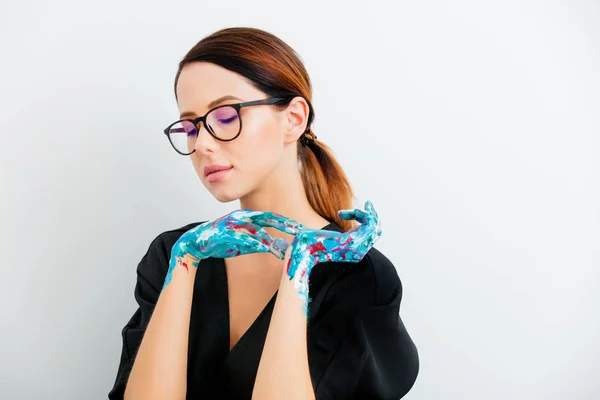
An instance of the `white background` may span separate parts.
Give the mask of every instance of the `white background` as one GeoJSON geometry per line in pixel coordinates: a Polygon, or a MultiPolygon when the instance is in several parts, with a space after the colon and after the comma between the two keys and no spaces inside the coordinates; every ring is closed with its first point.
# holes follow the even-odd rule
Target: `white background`
{"type": "Polygon", "coordinates": [[[400,313],[418,348],[421,368],[408,400],[455,399],[600,399],[600,10],[599,1],[497,1],[342,2],[226,1],[150,2],[2,1],[0,8],[0,268],[0,399],[103,399],[113,385],[121,349],[120,331],[134,311],[135,268],[153,238],[163,231],[222,215],[239,203],[220,204],[205,191],[190,162],[173,151],[161,130],[179,116],[172,89],[178,61],[199,39],[225,26],[253,26],[275,33],[299,52],[313,80],[316,134],[332,148],[351,179],[360,201],[372,200],[381,217],[385,232],[376,246],[395,263],[405,289],[400,313]]]}

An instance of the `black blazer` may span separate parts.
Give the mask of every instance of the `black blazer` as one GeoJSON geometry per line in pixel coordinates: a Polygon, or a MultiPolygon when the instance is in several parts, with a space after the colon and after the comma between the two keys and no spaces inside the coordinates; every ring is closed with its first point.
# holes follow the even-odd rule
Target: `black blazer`
{"type": "MultiPolygon", "coordinates": [[[[318,264],[311,272],[309,288],[310,303],[307,330],[309,368],[317,400],[334,399],[399,399],[409,391],[415,382],[419,368],[418,352],[399,315],[399,308],[402,296],[402,285],[394,266],[378,249],[372,248],[360,263],[330,262],[318,264]]],[[[210,258],[202,261],[196,274],[191,314],[188,352],[187,399],[250,399],[277,292],[250,327],[230,351],[228,289],[224,259],[210,258]]],[[[108,396],[110,400],[122,399],[126,384],[137,350],[158,298],[168,269],[171,248],[181,235],[201,222],[196,222],[174,230],[163,232],[154,239],[137,267],[137,281],[134,294],[139,307],[122,330],[123,345],[116,381],[108,396]]],[[[343,231],[337,224],[331,223],[322,229],[343,231]]]]}

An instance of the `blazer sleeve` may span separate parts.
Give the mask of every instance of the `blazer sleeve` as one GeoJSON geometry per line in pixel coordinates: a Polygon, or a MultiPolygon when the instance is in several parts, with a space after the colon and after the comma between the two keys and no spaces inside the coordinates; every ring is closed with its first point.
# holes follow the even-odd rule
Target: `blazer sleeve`
{"type": "Polygon", "coordinates": [[[126,384],[138,349],[144,333],[159,297],[162,286],[167,273],[171,248],[173,243],[168,239],[170,235],[164,231],[152,241],[146,253],[142,258],[137,267],[137,279],[134,291],[134,295],[138,308],[122,330],[122,350],[116,378],[114,385],[108,396],[109,400],[123,399],[126,384]]]}
{"type": "Polygon", "coordinates": [[[402,296],[402,284],[392,263],[376,249],[372,249],[359,264],[343,263],[348,272],[331,284],[324,299],[320,305],[318,313],[308,328],[308,349],[310,370],[317,400],[342,399],[400,399],[413,387],[419,370],[419,361],[417,349],[407,331],[399,314],[399,308],[402,296]]]}

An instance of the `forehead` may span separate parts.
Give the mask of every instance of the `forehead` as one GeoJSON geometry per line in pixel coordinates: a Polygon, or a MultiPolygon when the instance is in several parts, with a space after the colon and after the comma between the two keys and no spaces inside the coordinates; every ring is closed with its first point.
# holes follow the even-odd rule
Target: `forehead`
{"type": "Polygon", "coordinates": [[[178,106],[180,112],[193,111],[199,115],[207,111],[209,103],[216,99],[226,95],[232,95],[240,98],[244,100],[252,99],[261,95],[261,92],[249,83],[243,76],[214,64],[206,62],[195,62],[185,65],[182,69],[177,84],[178,106]]]}

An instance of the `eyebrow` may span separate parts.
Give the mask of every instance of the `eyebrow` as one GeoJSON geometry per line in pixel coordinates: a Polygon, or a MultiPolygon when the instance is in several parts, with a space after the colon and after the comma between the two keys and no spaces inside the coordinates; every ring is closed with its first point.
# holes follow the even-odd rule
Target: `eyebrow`
{"type": "MultiPolygon", "coordinates": [[[[223,102],[227,100],[237,100],[241,101],[243,100],[239,98],[232,95],[226,95],[212,101],[208,104],[208,108],[209,110],[223,102]]],[[[182,118],[190,116],[196,116],[196,113],[193,111],[185,111],[180,114],[180,118],[182,118]]]]}

